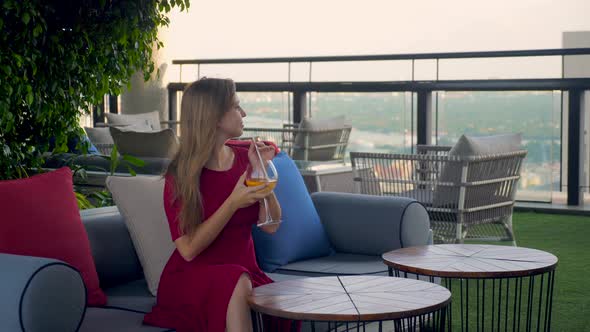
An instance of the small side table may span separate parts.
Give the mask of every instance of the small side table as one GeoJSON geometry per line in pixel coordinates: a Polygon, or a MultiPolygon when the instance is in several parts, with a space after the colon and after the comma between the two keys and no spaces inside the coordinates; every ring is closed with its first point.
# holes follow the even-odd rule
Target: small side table
{"type": "Polygon", "coordinates": [[[526,248],[491,245],[445,244],[404,248],[383,254],[384,263],[389,266],[390,275],[407,277],[409,272],[418,276],[427,276],[432,283],[437,278],[442,278],[442,284],[454,294],[453,304],[460,306],[459,310],[449,308],[448,328],[452,331],[550,331],[555,271],[558,260],[556,256],[540,250],[526,248]],[[460,326],[452,326],[452,314],[460,314],[460,326]]]}
{"type": "Polygon", "coordinates": [[[349,324],[357,330],[369,322],[379,322],[379,332],[384,328],[382,322],[392,320],[395,331],[423,331],[428,327],[428,331],[444,331],[446,308],[450,301],[450,292],[445,288],[435,284],[417,280],[379,276],[336,276],[330,277],[305,278],[272,283],[255,288],[248,300],[250,306],[256,313],[255,327],[261,332],[262,314],[294,320],[311,321],[312,331],[315,331],[315,322],[321,321],[328,322],[328,327],[336,329],[340,325],[345,325],[348,332],[349,324]]]}
{"type": "Polygon", "coordinates": [[[354,185],[352,168],[350,164],[346,164],[339,162],[315,162],[296,160],[295,162],[299,170],[310,193],[316,192],[327,191],[353,193],[355,189],[354,185]]]}

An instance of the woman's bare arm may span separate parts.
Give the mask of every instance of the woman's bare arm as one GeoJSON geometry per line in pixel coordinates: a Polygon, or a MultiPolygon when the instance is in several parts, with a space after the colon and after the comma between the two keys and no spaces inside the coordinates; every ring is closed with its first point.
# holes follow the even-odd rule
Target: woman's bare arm
{"type": "Polygon", "coordinates": [[[201,253],[205,249],[215,240],[237,209],[228,198],[213,215],[204,222],[198,225],[193,235],[184,235],[175,240],[175,244],[180,254],[185,260],[189,261],[201,253]]]}
{"type": "Polygon", "coordinates": [[[238,181],[232,193],[216,211],[205,221],[199,224],[193,234],[186,234],[173,241],[182,257],[187,261],[192,260],[210,245],[217,237],[237,210],[251,205],[269,195],[268,191],[262,189],[266,188],[266,185],[262,185],[253,187],[247,187],[244,183],[246,173],[244,173],[238,181]]]}

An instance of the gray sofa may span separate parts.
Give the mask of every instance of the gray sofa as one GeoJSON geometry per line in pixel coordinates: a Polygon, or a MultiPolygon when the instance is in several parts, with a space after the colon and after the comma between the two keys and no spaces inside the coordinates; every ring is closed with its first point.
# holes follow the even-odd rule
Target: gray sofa
{"type": "MultiPolygon", "coordinates": [[[[86,228],[101,285],[108,297],[108,306],[99,308],[85,307],[84,285],[71,267],[56,260],[36,257],[8,255],[0,253],[0,331],[62,331],[77,330],[86,332],[95,331],[167,331],[171,330],[142,325],[143,316],[155,304],[155,299],[149,292],[142,274],[142,270],[124,222],[116,207],[108,207],[81,211],[83,223],[86,228]]],[[[268,275],[276,281],[305,276],[321,276],[341,274],[362,274],[387,275],[387,267],[382,263],[381,253],[397,248],[432,243],[428,214],[421,204],[408,198],[374,196],[325,192],[312,194],[312,199],[332,245],[336,252],[332,255],[288,264],[268,275]]],[[[303,331],[309,327],[304,324],[303,331]]]]}

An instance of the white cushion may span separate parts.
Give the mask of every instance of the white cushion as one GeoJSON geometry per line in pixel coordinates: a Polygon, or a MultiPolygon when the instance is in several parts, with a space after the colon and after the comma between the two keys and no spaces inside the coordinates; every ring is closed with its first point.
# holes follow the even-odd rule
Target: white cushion
{"type": "Polygon", "coordinates": [[[519,134],[507,134],[488,136],[482,136],[478,137],[462,135],[449,153],[450,156],[463,156],[486,155],[518,151],[521,149],[522,134],[518,133],[519,134]]]}
{"type": "Polygon", "coordinates": [[[94,144],[114,144],[114,142],[108,127],[93,128],[91,127],[84,127],[84,129],[90,141],[94,144]]]}
{"type": "Polygon", "coordinates": [[[159,114],[157,110],[152,112],[137,114],[126,114],[106,113],[107,118],[109,126],[127,126],[135,124],[148,125],[153,130],[161,130],[159,114]]]}
{"type": "Polygon", "coordinates": [[[106,183],[120,212],[123,217],[144,272],[148,287],[151,293],[156,296],[161,274],[169,258],[175,249],[175,245],[172,241],[167,220],[164,209],[163,200],[164,179],[159,176],[144,176],[126,177],[108,176],[106,183]]]}
{"type": "MultiPolygon", "coordinates": [[[[487,136],[474,136],[462,135],[457,142],[449,152],[449,156],[462,157],[491,155],[518,151],[522,149],[521,146],[522,134],[506,134],[487,136]]],[[[459,196],[459,191],[458,186],[438,186],[434,192],[432,205],[436,207],[454,207],[458,204],[459,196]]],[[[462,170],[461,163],[453,162],[449,162],[444,165],[438,180],[440,182],[460,182],[462,170]]],[[[489,185],[483,188],[479,187],[479,192],[483,197],[495,195],[496,190],[503,184],[499,183],[496,185],[489,185]]],[[[501,177],[509,170],[497,170],[495,176],[501,177]]]]}
{"type": "Polygon", "coordinates": [[[112,127],[116,128],[121,131],[128,132],[150,132],[159,131],[157,130],[153,130],[146,120],[145,123],[136,123],[129,125],[116,126],[112,126],[112,127]]]}

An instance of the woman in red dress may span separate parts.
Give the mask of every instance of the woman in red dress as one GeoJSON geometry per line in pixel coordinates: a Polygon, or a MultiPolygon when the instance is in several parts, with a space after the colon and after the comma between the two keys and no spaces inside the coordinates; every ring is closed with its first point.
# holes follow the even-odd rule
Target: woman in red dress
{"type": "MultiPolygon", "coordinates": [[[[260,220],[265,220],[264,204],[258,204],[265,196],[268,200],[270,213],[274,220],[279,220],[281,215],[280,206],[273,192],[263,186],[249,187],[245,185],[246,170],[251,158],[257,158],[253,143],[249,148],[227,145],[228,140],[242,135],[244,111],[240,106],[233,81],[217,79],[201,79],[191,84],[184,92],[181,105],[180,131],[182,136],[179,150],[171,162],[165,175],[164,204],[172,238],[176,246],[162,274],[159,285],[156,304],[143,320],[146,324],[175,329],[179,332],[190,331],[209,331],[214,332],[252,331],[252,322],[247,300],[252,288],[272,282],[257,265],[251,233],[252,226],[260,220]]],[[[290,321],[265,318],[265,329],[272,331],[288,330],[290,321]]],[[[276,152],[273,147],[258,143],[263,159],[270,160],[276,152]]],[[[273,233],[280,227],[276,224],[264,226],[263,231],[273,233]]]]}

